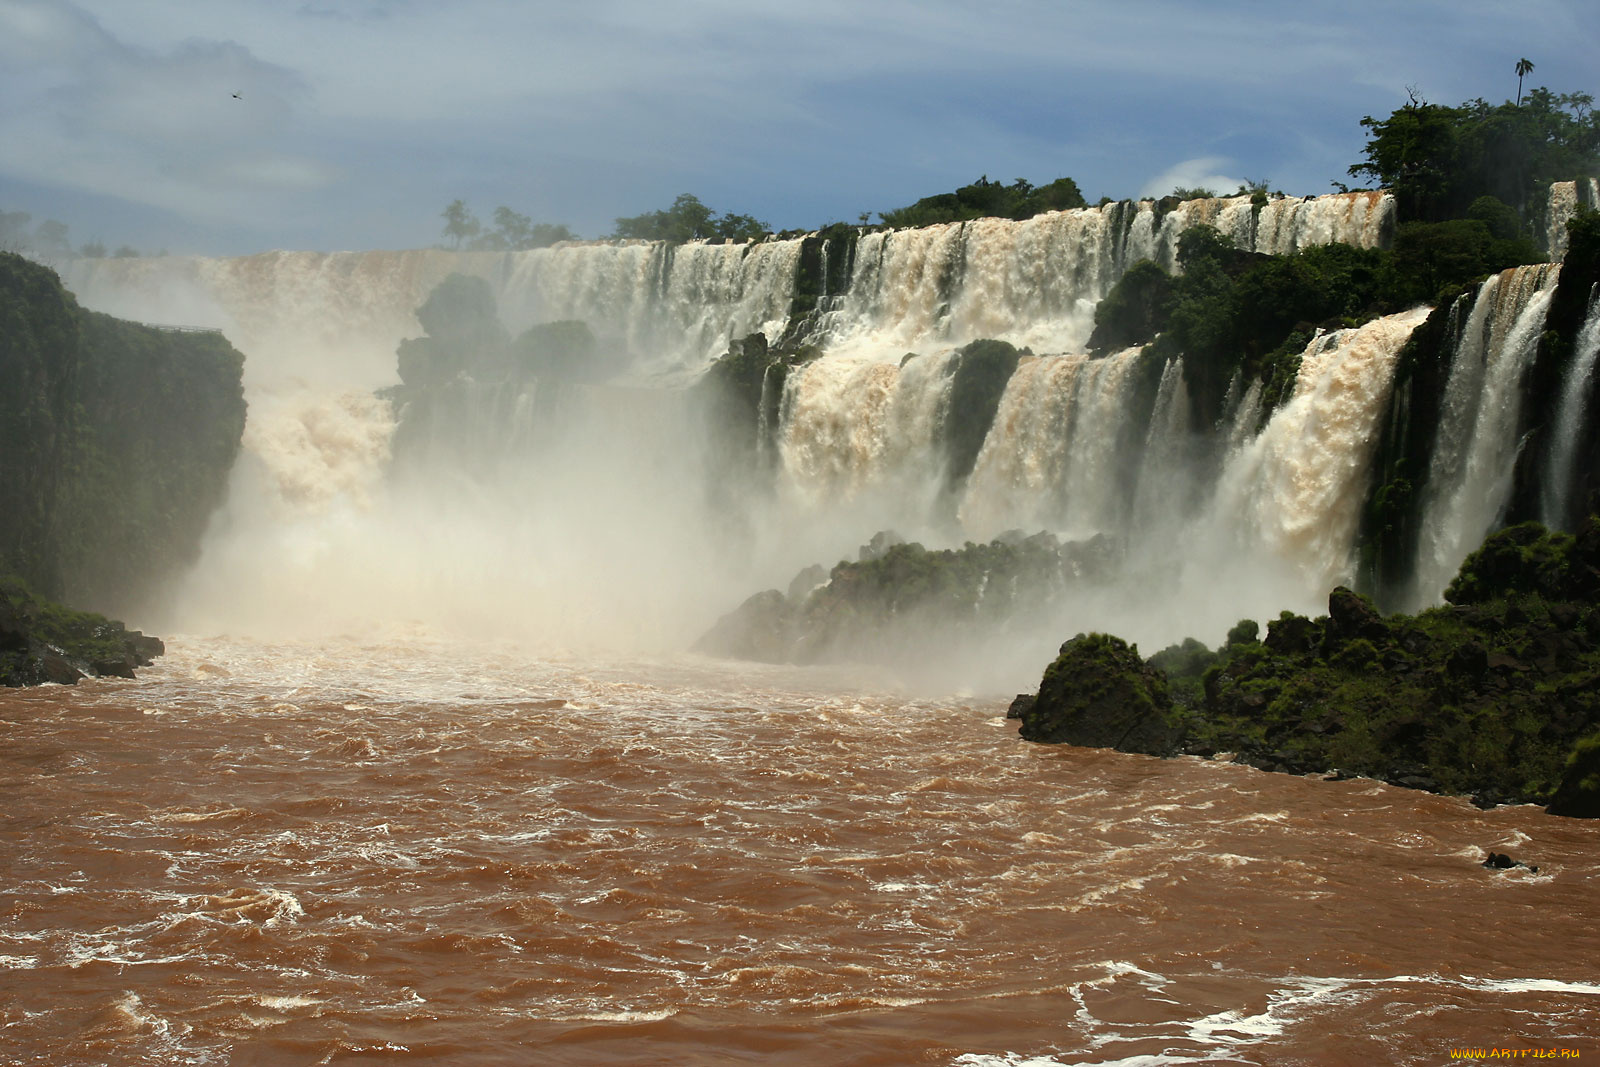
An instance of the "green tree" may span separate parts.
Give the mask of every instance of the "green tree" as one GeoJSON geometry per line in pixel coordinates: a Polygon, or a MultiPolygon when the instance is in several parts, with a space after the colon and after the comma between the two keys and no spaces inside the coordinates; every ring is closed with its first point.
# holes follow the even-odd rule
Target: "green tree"
{"type": "Polygon", "coordinates": [[[16,212],[0,211],[0,252],[8,251],[18,253],[25,253],[31,246],[30,238],[31,230],[30,224],[32,217],[28,212],[16,212]]]}
{"type": "Polygon", "coordinates": [[[1363,150],[1367,160],[1347,169],[1352,176],[1373,178],[1393,192],[1404,218],[1434,220],[1447,216],[1455,166],[1456,144],[1461,116],[1458,110],[1427,103],[1414,95],[1385,120],[1364,116],[1360,124],[1368,130],[1369,141],[1363,150]]]}
{"type": "Polygon", "coordinates": [[[446,238],[451,239],[453,248],[460,249],[463,243],[478,235],[482,229],[482,225],[461,199],[455,199],[442,213],[445,223],[443,231],[446,238]]]}
{"type": "Polygon", "coordinates": [[[545,248],[560,242],[577,240],[579,236],[563,224],[535,223],[531,229],[528,242],[526,248],[545,248]]]}
{"type": "Polygon", "coordinates": [[[520,249],[529,247],[532,235],[532,222],[529,216],[517,212],[503,205],[495,209],[493,217],[496,228],[493,235],[501,248],[508,249],[520,249]]]}
{"type": "Polygon", "coordinates": [[[1369,140],[1364,149],[1365,161],[1351,166],[1348,173],[1375,179],[1394,193],[1403,219],[1432,222],[1466,217],[1469,207],[1480,197],[1491,196],[1511,206],[1525,225],[1548,183],[1594,173],[1600,168],[1600,118],[1594,113],[1592,96],[1582,93],[1557,94],[1539,86],[1515,103],[1492,105],[1480,98],[1452,108],[1429,104],[1412,94],[1408,102],[1385,119],[1362,118],[1369,140]]]}
{"type": "Polygon", "coordinates": [[[35,254],[47,263],[56,263],[72,256],[72,250],[68,236],[68,225],[57,220],[51,219],[40,223],[34,230],[33,243],[35,254]]]}
{"type": "Polygon", "coordinates": [[[976,181],[951,192],[925,197],[908,206],[879,213],[884,224],[897,227],[914,227],[991,217],[1025,219],[1047,211],[1084,207],[1087,203],[1074,180],[1068,177],[1059,178],[1041,187],[1035,187],[1026,179],[1018,178],[1010,185],[992,181],[985,174],[976,181]]]}
{"type": "Polygon", "coordinates": [[[1520,106],[1521,102],[1523,79],[1527,74],[1532,72],[1534,68],[1534,64],[1526,58],[1520,58],[1515,67],[1515,72],[1518,77],[1518,84],[1517,105],[1520,106]]]}
{"type": "Polygon", "coordinates": [[[679,194],[669,209],[650,212],[634,217],[620,217],[615,220],[616,226],[613,236],[622,239],[658,240],[679,243],[700,239],[752,239],[768,232],[770,228],[766,223],[747,215],[727,214],[719,216],[692,194],[679,194]]]}

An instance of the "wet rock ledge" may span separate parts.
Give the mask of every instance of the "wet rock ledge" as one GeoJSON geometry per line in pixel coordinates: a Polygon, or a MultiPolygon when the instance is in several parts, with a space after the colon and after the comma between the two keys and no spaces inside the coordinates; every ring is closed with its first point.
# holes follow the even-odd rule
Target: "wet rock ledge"
{"type": "Polygon", "coordinates": [[[19,687],[47,683],[72,684],[86,676],[113,676],[133,679],[135,667],[150,665],[165,650],[161,640],[128,629],[121,623],[93,613],[75,611],[34,596],[16,581],[0,580],[0,686],[19,687]]]}
{"type": "Polygon", "coordinates": [[[1576,535],[1552,533],[1533,522],[1494,533],[1465,563],[1441,606],[1414,615],[1383,615],[1365,598],[1341,586],[1330,595],[1328,615],[1312,619],[1286,612],[1268,623],[1264,640],[1255,621],[1242,620],[1215,651],[1192,639],[1143,659],[1135,647],[1107,634],[1081,634],[1066,642],[1043,676],[1037,696],[1022,694],[1010,709],[1024,739],[1166,756],[1231,754],[1233,759],[1270,771],[1370,777],[1409,788],[1469,796],[1481,807],[1513,802],[1545,804],[1551,814],[1600,818],[1600,519],[1590,516],[1576,535]]]}

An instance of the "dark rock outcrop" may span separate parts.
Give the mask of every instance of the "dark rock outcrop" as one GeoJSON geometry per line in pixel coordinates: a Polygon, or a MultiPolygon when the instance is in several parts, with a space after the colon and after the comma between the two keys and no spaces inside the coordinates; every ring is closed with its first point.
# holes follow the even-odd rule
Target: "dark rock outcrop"
{"type": "Polygon", "coordinates": [[[72,684],[85,676],[98,675],[134,678],[134,667],[146,666],[165,651],[161,640],[125,628],[122,623],[91,613],[77,612],[35,597],[16,582],[0,582],[0,686],[17,687],[47,683],[72,684]]]}
{"type": "Polygon", "coordinates": [[[1600,732],[1578,741],[1569,754],[1561,781],[1547,809],[1551,814],[1585,818],[1600,818],[1600,732]]]}
{"type": "MultiPolygon", "coordinates": [[[[1576,538],[1531,525],[1500,531],[1467,559],[1449,593],[1452,603],[1411,615],[1382,615],[1363,597],[1341,586],[1330,595],[1328,615],[1315,619],[1286,613],[1270,623],[1265,641],[1232,640],[1249,629],[1238,625],[1216,652],[1192,639],[1151,656],[1143,667],[1159,676],[1172,705],[1162,705],[1154,682],[1143,681],[1129,656],[1102,654],[1099,668],[1082,670],[1079,686],[1105,685],[1101,677],[1121,677],[1131,709],[1099,705],[1070,731],[1026,725],[1021,736],[1157,753],[1169,748],[1205,755],[1226,751],[1258,769],[1320,774],[1337,769],[1409,788],[1471,796],[1479,806],[1516,802],[1547,803],[1552,814],[1600,818],[1600,613],[1592,585],[1600,520],[1589,519],[1576,538]],[[1162,728],[1179,731],[1170,743],[1162,728]]],[[[1033,718],[1055,703],[1045,698],[1064,666],[1065,656],[1046,670],[1033,718]]]]}
{"type": "Polygon", "coordinates": [[[0,458],[0,574],[11,573],[43,595],[121,614],[147,603],[167,579],[193,562],[210,516],[222,500],[244,429],[243,357],[219,332],[171,330],[127,322],[80,308],[51,270],[12,254],[0,253],[0,458]]]}
{"type": "Polygon", "coordinates": [[[1045,671],[1037,698],[1021,711],[1021,737],[1033,741],[1099,747],[1164,756],[1176,754],[1184,732],[1173,707],[1164,675],[1141,660],[1136,649],[1117,638],[1102,634],[1081,634],[1062,645],[1059,657],[1045,671]]]}
{"type": "Polygon", "coordinates": [[[694,644],[693,651],[703,654],[763,662],[780,663],[789,659],[797,626],[797,609],[782,592],[774,589],[754,594],[732,612],[724,616],[694,644]]]}

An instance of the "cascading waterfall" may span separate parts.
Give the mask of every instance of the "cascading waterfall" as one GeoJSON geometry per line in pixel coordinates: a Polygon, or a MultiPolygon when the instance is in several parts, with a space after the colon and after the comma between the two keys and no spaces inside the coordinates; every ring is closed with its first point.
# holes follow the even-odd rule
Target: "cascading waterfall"
{"type": "Polygon", "coordinates": [[[816,360],[791,375],[784,393],[779,434],[783,490],[803,509],[814,511],[849,503],[868,493],[892,503],[891,512],[925,522],[944,475],[937,434],[949,404],[949,353],[909,359],[904,365],[838,357],[816,360]]]}
{"type": "Polygon", "coordinates": [[[1395,205],[1392,195],[1374,191],[1366,191],[1305,198],[1281,198],[1270,200],[1261,209],[1256,228],[1254,251],[1286,256],[1309,246],[1340,242],[1369,248],[1385,246],[1394,227],[1395,205]]]}
{"type": "MultiPolygon", "coordinates": [[[[1164,365],[1147,419],[1136,399],[1142,353],[1136,349],[1098,360],[1083,356],[1024,357],[1010,379],[956,510],[957,526],[946,538],[987,540],[1007,530],[1046,530],[1072,541],[1104,534],[1128,546],[1127,573],[1114,581],[1124,608],[1149,599],[1148,568],[1162,567],[1169,599],[1184,618],[1222,627],[1234,620],[1207,614],[1292,607],[1313,612],[1328,586],[1351,578],[1351,556],[1380,421],[1390,393],[1397,354],[1428,310],[1421,308],[1316,338],[1303,353],[1294,394],[1259,431],[1259,387],[1251,387],[1233,404],[1228,453],[1212,486],[1189,435],[1187,399],[1180,360],[1164,365]]],[[[897,497],[899,521],[930,525],[936,470],[904,466],[905,457],[934,455],[942,409],[926,392],[931,376],[912,389],[892,364],[825,359],[806,367],[785,402],[784,457],[789,478],[812,487],[811,507],[834,508],[856,496],[897,497]],[[895,410],[918,412],[917,419],[891,419],[895,410]]],[[[1132,633],[1174,638],[1144,610],[1124,623],[1132,633]]]]}
{"type": "Polygon", "coordinates": [[[1186,445],[1190,439],[1189,416],[1189,398],[1181,360],[1173,358],[1164,366],[1145,439],[1136,486],[1130,528],[1142,540],[1164,540],[1172,536],[1192,509],[1196,479],[1186,463],[1186,445]]]}
{"type": "Polygon", "coordinates": [[[1257,233],[1256,210],[1249,197],[1209,198],[1181,202],[1163,215],[1148,201],[1048,213],[1021,221],[993,218],[864,235],[859,241],[849,288],[825,319],[816,340],[831,351],[896,358],[905,351],[959,345],[981,338],[996,338],[1043,353],[1081,352],[1093,324],[1093,308],[1132,264],[1146,258],[1175,271],[1178,238],[1186,228],[1213,225],[1244,249],[1287,253],[1312,244],[1342,241],[1364,247],[1380,245],[1393,221],[1393,198],[1385,193],[1352,193],[1313,198],[1272,200],[1259,210],[1264,223],[1257,233]]]}
{"type": "Polygon", "coordinates": [[[802,242],[796,239],[739,244],[692,243],[678,247],[649,242],[621,245],[574,244],[510,255],[505,263],[510,270],[497,292],[503,316],[514,330],[542,321],[573,319],[586,321],[599,337],[618,337],[632,358],[653,368],[698,371],[736,338],[759,332],[774,342],[783,334],[790,308],[802,242]]]}
{"type": "Polygon", "coordinates": [[[1591,289],[1585,321],[1581,327],[1563,386],[1553,429],[1549,466],[1541,501],[1542,519],[1551,528],[1565,528],[1569,521],[1571,491],[1574,479],[1577,443],[1593,394],[1593,370],[1600,353],[1600,285],[1591,289]]]}
{"type": "Polygon", "coordinates": [[[272,352],[272,358],[252,368],[276,379],[292,373],[321,379],[332,369],[352,384],[373,388],[394,383],[396,343],[422,333],[413,312],[443,278],[453,271],[486,279],[491,285],[506,325],[513,334],[539,322],[582,319],[601,340],[621,349],[642,373],[701,368],[734,338],[761,331],[775,341],[786,325],[802,242],[797,239],[738,244],[576,243],[519,252],[449,252],[434,250],[356,253],[277,252],[235,259],[184,257],[76,260],[64,280],[88,305],[130,318],[148,319],[153,306],[187,324],[221,327],[246,353],[272,352]]]}
{"type": "MultiPolygon", "coordinates": [[[[526,623],[526,604],[556,618],[551,633],[605,635],[624,625],[668,643],[758,584],[783,584],[801,565],[835,560],[880,528],[940,543],[1046,529],[1071,540],[1106,534],[1130,553],[1120,599],[1134,605],[1135,574],[1158,559],[1201,619],[1215,607],[1243,543],[1274,557],[1305,592],[1318,557],[1341,571],[1354,533],[1347,521],[1361,463],[1289,459],[1297,442],[1356,457],[1362,440],[1311,428],[1342,400],[1363,408],[1388,385],[1377,334],[1322,339],[1306,353],[1298,396],[1259,434],[1260,386],[1237,387],[1226,444],[1188,422],[1191,407],[1181,359],[1153,368],[1137,350],[1094,359],[1079,354],[1097,301],[1140,258],[1174,266],[1177,236],[1193,223],[1214,224],[1242,247],[1285,251],[1323,240],[1379,244],[1394,207],[1386,195],[1352,194],[1254,204],[1247,196],[1171,203],[1126,202],[1015,221],[996,219],[862,235],[854,246],[848,281],[822,299],[810,328],[826,355],[762,380],[757,447],[774,442],[775,492],[733,523],[706,507],[704,440],[680,385],[747,333],[789,337],[804,239],[735,244],[575,243],[526,252],[275,253],[239,259],[80,260],[67,275],[86,303],[138,318],[222,326],[247,354],[251,422],[231,504],[191,584],[197,603],[254,598],[297,627],[294,589],[313,589],[381,613],[436,609],[453,622],[495,629],[526,623]],[[560,318],[587,322],[608,358],[626,354],[632,365],[608,385],[464,380],[411,399],[404,423],[372,391],[395,383],[395,344],[421,333],[414,310],[451,271],[487,279],[509,332],[560,318]],[[999,398],[997,414],[966,479],[951,479],[944,437],[958,346],[987,336],[1030,348],[999,398]],[[1223,506],[1217,447],[1238,481],[1251,464],[1264,486],[1223,506]],[[1358,389],[1323,363],[1369,382],[1358,389]],[[1272,517],[1280,505],[1310,518],[1272,517]]],[[[1314,609],[1281,583],[1251,603],[1314,609]]],[[[1150,611],[1123,624],[1149,639],[1150,611]]]]}
{"type": "Polygon", "coordinates": [[[1423,508],[1413,600],[1419,605],[1435,601],[1462,563],[1501,516],[1509,498],[1519,442],[1517,432],[1521,403],[1521,383],[1535,352],[1560,267],[1542,264],[1512,268],[1486,280],[1479,290],[1453,356],[1434,447],[1423,508]]]}
{"type": "Polygon", "coordinates": [[[964,532],[984,541],[1009,528],[1048,529],[1074,539],[1085,539],[1099,532],[1119,536],[1125,533],[1128,467],[1118,459],[1136,413],[1129,394],[1138,350],[1099,360],[1081,356],[1024,358],[1008,384],[992,426],[982,446],[958,513],[964,532]]]}
{"type": "MultiPolygon", "coordinates": [[[[1366,490],[1379,419],[1389,396],[1397,354],[1414,329],[1427,317],[1428,309],[1420,308],[1372,321],[1356,329],[1335,331],[1315,338],[1303,352],[1293,395],[1275,411],[1260,433],[1234,450],[1225,465],[1213,505],[1211,522],[1229,526],[1248,559],[1281,561],[1297,570],[1305,588],[1320,590],[1350,579],[1350,555],[1366,490]]],[[[1244,404],[1240,414],[1254,419],[1254,405],[1244,404]]]]}
{"type": "MultiPolygon", "coordinates": [[[[863,235],[858,244],[850,286],[836,310],[826,317],[820,340],[830,350],[847,353],[897,354],[905,351],[954,346],[987,336],[1049,351],[1080,349],[1092,327],[1092,306],[1114,283],[1126,266],[1115,258],[1118,243],[1111,229],[1118,214],[1107,210],[1086,209],[1046,214],[1024,221],[990,219],[863,235]]],[[[1147,258],[1154,250],[1132,241],[1121,254],[1147,258]]]]}
{"type": "MultiPolygon", "coordinates": [[[[174,257],[77,259],[66,264],[62,278],[86,306],[143,322],[158,315],[179,324],[219,327],[252,359],[246,371],[254,384],[296,377],[369,390],[393,383],[395,344],[421,332],[413,312],[443,278],[453,271],[487,279],[512,334],[547,320],[582,319],[604,343],[629,354],[639,375],[697,371],[725,350],[730,340],[760,331],[775,342],[787,327],[803,240],[773,239],[741,244],[626,242],[577,242],[520,252],[272,252],[238,258],[174,257]]],[[[994,219],[863,235],[846,292],[831,295],[820,339],[829,350],[892,358],[992,336],[1045,353],[1081,351],[1096,303],[1132,263],[1148,258],[1174,270],[1177,238],[1191,224],[1215,224],[1244,248],[1282,252],[1322,240],[1376,246],[1394,206],[1388,194],[1349,194],[1268,201],[1257,226],[1249,197],[1193,199],[1159,215],[1153,202],[1121,202],[1018,220],[994,219]]]]}
{"type": "Polygon", "coordinates": [[[1587,178],[1574,181],[1552,183],[1549,189],[1546,216],[1545,242],[1548,259],[1558,261],[1566,254],[1568,238],[1567,225],[1582,207],[1591,210],[1600,209],[1600,178],[1587,178]]]}

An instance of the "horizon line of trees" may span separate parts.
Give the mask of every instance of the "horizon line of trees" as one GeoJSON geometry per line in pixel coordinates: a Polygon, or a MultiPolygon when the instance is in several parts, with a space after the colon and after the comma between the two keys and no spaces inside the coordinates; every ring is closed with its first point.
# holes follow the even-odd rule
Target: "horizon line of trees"
{"type": "Polygon", "coordinates": [[[68,225],[54,219],[46,219],[34,224],[30,212],[0,210],[0,251],[12,252],[43,263],[52,264],[71,258],[128,258],[142,256],[142,252],[125,243],[109,253],[104,242],[94,239],[74,248],[70,242],[68,225]]]}

